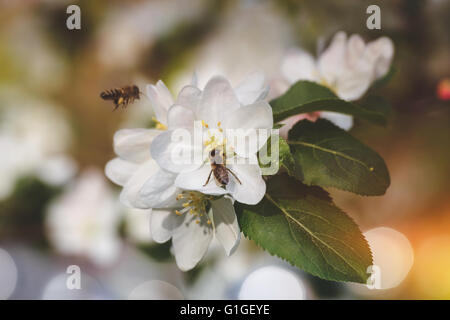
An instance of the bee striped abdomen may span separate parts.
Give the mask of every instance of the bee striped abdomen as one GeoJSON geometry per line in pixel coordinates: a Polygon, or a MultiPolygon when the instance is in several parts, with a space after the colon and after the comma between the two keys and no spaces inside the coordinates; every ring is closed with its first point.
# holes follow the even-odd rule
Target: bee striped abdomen
{"type": "Polygon", "coordinates": [[[231,170],[226,167],[223,154],[220,150],[214,149],[209,152],[210,163],[211,165],[211,170],[204,185],[205,187],[209,182],[212,174],[213,174],[215,182],[222,187],[226,186],[230,181],[229,174],[227,173],[231,173],[238,183],[242,184],[238,177],[231,170]]]}
{"type": "Polygon", "coordinates": [[[101,92],[100,97],[104,100],[111,100],[114,102],[115,106],[114,110],[116,110],[121,104],[124,109],[129,103],[135,102],[133,101],[140,98],[140,93],[139,88],[135,85],[130,86],[126,86],[122,88],[117,88],[108,90],[101,92]]]}
{"type": "Polygon", "coordinates": [[[216,165],[215,169],[213,171],[214,177],[216,181],[219,185],[224,186],[228,184],[229,182],[229,177],[228,172],[225,166],[221,165],[216,165]]]}

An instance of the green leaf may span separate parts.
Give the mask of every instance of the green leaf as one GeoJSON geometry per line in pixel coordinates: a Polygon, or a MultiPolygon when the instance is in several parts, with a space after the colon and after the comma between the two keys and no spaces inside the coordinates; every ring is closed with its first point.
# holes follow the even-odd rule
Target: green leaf
{"type": "Polygon", "coordinates": [[[373,108],[369,108],[350,102],[339,99],[331,90],[314,82],[306,81],[298,81],[283,95],[275,99],[270,102],[273,111],[274,121],[277,122],[293,115],[317,111],[329,111],[343,113],[364,119],[378,125],[386,125],[387,121],[386,115],[378,110],[373,108]]]}
{"type": "Polygon", "coordinates": [[[274,175],[282,168],[290,174],[288,175],[294,175],[295,163],[294,159],[291,153],[290,148],[286,141],[278,135],[271,135],[264,146],[260,149],[258,157],[262,171],[262,175],[274,175]]]}
{"type": "Polygon", "coordinates": [[[306,186],[286,175],[272,177],[268,183],[268,191],[264,199],[257,206],[238,205],[237,210],[240,227],[246,237],[253,240],[265,250],[314,275],[327,280],[365,283],[368,277],[366,270],[372,263],[371,253],[367,242],[354,221],[332,203],[327,193],[320,188],[306,186]]]}
{"type": "Polygon", "coordinates": [[[325,119],[320,119],[315,122],[303,120],[298,123],[290,130],[288,142],[296,163],[294,177],[309,185],[316,185],[324,187],[333,187],[358,194],[370,196],[384,194],[390,183],[389,174],[383,159],[374,151],[344,131],[325,119]]]}
{"type": "Polygon", "coordinates": [[[288,174],[292,176],[295,174],[295,161],[291,152],[290,148],[288,144],[283,138],[279,137],[279,143],[280,155],[279,159],[280,163],[280,167],[285,169],[288,174]]]}
{"type": "Polygon", "coordinates": [[[372,110],[384,115],[384,116],[387,120],[391,115],[392,109],[390,104],[384,97],[376,95],[368,95],[359,102],[360,105],[367,109],[372,110]]]}

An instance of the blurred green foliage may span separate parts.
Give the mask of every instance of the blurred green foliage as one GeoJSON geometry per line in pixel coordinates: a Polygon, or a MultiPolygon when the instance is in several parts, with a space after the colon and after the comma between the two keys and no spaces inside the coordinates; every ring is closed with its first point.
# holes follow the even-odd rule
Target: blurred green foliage
{"type": "Polygon", "coordinates": [[[43,224],[45,214],[45,210],[51,199],[58,195],[61,191],[61,188],[53,187],[47,185],[36,178],[32,177],[23,177],[17,181],[13,194],[9,198],[4,201],[0,202],[0,238],[11,238],[19,239],[28,243],[33,246],[44,248],[49,247],[45,235],[45,228],[43,224]]]}

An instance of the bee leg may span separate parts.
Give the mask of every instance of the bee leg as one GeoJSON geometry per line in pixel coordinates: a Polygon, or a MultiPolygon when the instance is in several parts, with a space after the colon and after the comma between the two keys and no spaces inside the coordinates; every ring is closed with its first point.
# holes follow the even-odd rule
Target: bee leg
{"type": "Polygon", "coordinates": [[[225,169],[233,175],[233,176],[239,183],[240,184],[242,185],[242,183],[239,179],[233,171],[232,173],[232,170],[228,168],[225,169]]]}
{"type": "Polygon", "coordinates": [[[211,176],[213,172],[213,170],[211,170],[207,179],[207,180],[203,186],[205,186],[209,183],[211,176]]]}
{"type": "Polygon", "coordinates": [[[119,97],[119,99],[117,101],[117,107],[115,108],[117,108],[122,105],[123,107],[124,102],[124,98],[123,97],[119,97]]]}

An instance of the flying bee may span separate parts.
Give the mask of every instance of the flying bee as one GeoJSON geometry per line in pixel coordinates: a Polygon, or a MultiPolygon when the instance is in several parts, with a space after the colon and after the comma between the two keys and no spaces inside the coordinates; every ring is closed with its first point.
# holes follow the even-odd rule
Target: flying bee
{"type": "Polygon", "coordinates": [[[230,169],[226,167],[225,163],[224,158],[221,151],[217,149],[210,150],[209,157],[211,166],[211,170],[207,179],[207,180],[203,186],[206,186],[209,182],[212,174],[214,174],[214,178],[217,184],[222,187],[227,185],[229,182],[229,178],[228,171],[241,185],[242,183],[236,175],[230,169]]]}
{"type": "Polygon", "coordinates": [[[112,89],[101,92],[100,97],[104,100],[113,100],[115,107],[113,110],[114,111],[120,106],[125,109],[128,105],[128,104],[133,103],[136,99],[140,99],[140,95],[141,93],[139,89],[135,84],[130,86],[124,86],[126,87],[112,89]]]}

